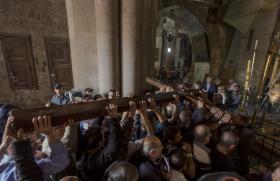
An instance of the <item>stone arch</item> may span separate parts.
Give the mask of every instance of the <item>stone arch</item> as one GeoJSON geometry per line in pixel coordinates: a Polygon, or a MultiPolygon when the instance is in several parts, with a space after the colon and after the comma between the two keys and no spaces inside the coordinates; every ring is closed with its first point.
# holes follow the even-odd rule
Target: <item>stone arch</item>
{"type": "Polygon", "coordinates": [[[208,36],[203,24],[199,20],[197,17],[183,7],[181,6],[173,6],[171,7],[165,8],[163,9],[159,12],[159,16],[157,30],[157,36],[161,36],[162,34],[162,28],[161,26],[164,21],[164,17],[167,17],[175,21],[176,25],[177,28],[178,26],[178,31],[177,33],[187,34],[189,37],[192,44],[194,61],[203,61],[208,62],[210,61],[210,57],[209,55],[211,54],[209,46],[208,36]]]}
{"type": "MultiPolygon", "coordinates": [[[[157,30],[157,51],[158,57],[157,55],[158,60],[155,64],[157,71],[161,66],[162,60],[167,57],[163,57],[166,52],[163,48],[167,44],[164,44],[164,40],[163,35],[164,31],[162,26],[166,18],[174,21],[174,28],[176,32],[175,35],[176,39],[180,35],[186,35],[187,39],[191,46],[192,53],[191,57],[192,67],[194,62],[203,62],[209,64],[210,62],[211,49],[210,48],[207,32],[204,27],[203,22],[200,21],[198,17],[184,7],[180,6],[170,6],[159,11],[159,16],[157,30]]],[[[174,60],[174,65],[180,61],[177,60],[179,56],[177,55],[181,52],[177,50],[176,55],[170,58],[174,60]]],[[[176,47],[178,48],[178,41],[176,47]]],[[[180,48],[180,42],[179,45],[180,48]]]]}

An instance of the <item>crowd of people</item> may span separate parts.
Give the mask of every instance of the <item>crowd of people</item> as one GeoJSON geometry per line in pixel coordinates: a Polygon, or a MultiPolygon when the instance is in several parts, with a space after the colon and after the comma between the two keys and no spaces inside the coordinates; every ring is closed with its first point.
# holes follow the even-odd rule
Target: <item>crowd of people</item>
{"type": "MultiPolygon", "coordinates": [[[[32,118],[34,132],[26,133],[23,129],[15,127],[16,117],[8,113],[12,106],[3,105],[0,112],[1,134],[2,141],[0,147],[0,180],[7,181],[87,181],[192,181],[280,181],[280,166],[276,164],[274,172],[253,174],[249,174],[249,156],[255,140],[255,131],[246,125],[242,126],[233,124],[232,118],[241,119],[236,111],[241,99],[240,86],[230,79],[227,86],[222,86],[219,80],[214,81],[208,76],[203,84],[197,83],[194,88],[201,89],[209,100],[215,104],[209,109],[205,108],[203,100],[199,100],[194,104],[183,99],[174,93],[174,101],[161,106],[152,98],[138,102],[129,102],[130,109],[125,112],[119,112],[117,106],[113,104],[107,105],[106,110],[108,115],[88,120],[79,120],[79,122],[70,119],[62,126],[53,127],[51,123],[52,118],[47,115],[32,118]]],[[[61,85],[57,84],[53,86],[55,94],[47,106],[73,104],[76,102],[65,95],[61,85]]],[[[110,90],[107,98],[100,95],[93,95],[93,89],[87,88],[84,93],[82,102],[97,101],[105,99],[120,99],[120,91],[110,90]]],[[[173,91],[175,89],[185,89],[184,84],[173,87],[163,85],[160,90],[161,93],[173,91]]],[[[147,96],[153,92],[146,92],[147,96]]]]}

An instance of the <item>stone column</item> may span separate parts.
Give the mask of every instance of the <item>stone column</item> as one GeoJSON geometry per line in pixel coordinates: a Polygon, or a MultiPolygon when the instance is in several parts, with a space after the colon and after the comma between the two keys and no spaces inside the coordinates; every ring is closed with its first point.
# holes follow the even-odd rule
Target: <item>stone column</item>
{"type": "Polygon", "coordinates": [[[67,0],[66,2],[68,23],[71,55],[72,65],[74,84],[74,89],[82,90],[87,87],[91,87],[98,91],[98,62],[97,57],[96,38],[96,34],[95,19],[96,21],[95,12],[95,2],[92,0],[84,0],[80,1],[74,0],[67,0]]]}
{"type": "Polygon", "coordinates": [[[137,20],[138,14],[137,1],[140,2],[139,0],[121,0],[121,31],[122,29],[121,35],[122,45],[121,49],[122,55],[122,92],[123,96],[127,96],[130,94],[137,94],[137,80],[139,79],[138,72],[137,51],[141,51],[137,49],[138,45],[137,30],[137,24],[138,26],[137,20]]]}
{"type": "Polygon", "coordinates": [[[119,81],[119,0],[95,0],[96,25],[97,56],[98,60],[99,93],[103,94],[107,92],[111,89],[119,89],[118,85],[119,81]]]}
{"type": "Polygon", "coordinates": [[[176,41],[175,50],[174,48],[175,57],[174,62],[175,60],[174,65],[176,68],[180,68],[178,67],[179,63],[180,62],[180,65],[181,67],[182,65],[180,61],[180,47],[182,45],[180,44],[181,42],[181,37],[177,37],[175,41],[176,41]]]}
{"type": "Polygon", "coordinates": [[[138,14],[139,18],[140,16],[141,33],[138,33],[141,35],[140,40],[140,48],[141,46],[140,50],[139,48],[140,54],[137,56],[140,57],[140,61],[141,65],[139,89],[142,92],[150,86],[145,81],[147,76],[149,77],[154,75],[155,70],[155,66],[154,61],[155,63],[156,32],[157,22],[156,23],[157,17],[157,6],[158,8],[157,0],[142,0],[141,7],[140,15],[138,14]]]}
{"type": "Polygon", "coordinates": [[[158,1],[156,0],[121,0],[121,25],[122,33],[121,31],[122,49],[122,91],[124,96],[131,94],[138,94],[145,89],[145,77],[151,75],[154,71],[154,53],[156,37],[156,24],[158,1]]]}

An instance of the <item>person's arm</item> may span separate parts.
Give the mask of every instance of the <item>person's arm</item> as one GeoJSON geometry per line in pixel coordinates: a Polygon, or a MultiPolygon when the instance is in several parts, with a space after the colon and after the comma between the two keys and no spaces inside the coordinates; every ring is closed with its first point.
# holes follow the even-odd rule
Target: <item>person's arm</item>
{"type": "Polygon", "coordinates": [[[153,98],[149,98],[148,100],[150,104],[150,108],[156,115],[160,123],[164,123],[168,120],[167,119],[162,112],[158,111],[156,107],[156,103],[154,99],[153,98]]]}
{"type": "Polygon", "coordinates": [[[74,120],[68,120],[68,125],[65,127],[65,131],[63,137],[61,139],[62,142],[65,147],[69,153],[75,153],[77,149],[78,139],[78,124],[75,123],[74,120]]]}
{"type": "Polygon", "coordinates": [[[95,165],[106,167],[118,158],[118,156],[125,156],[127,149],[127,143],[124,147],[122,132],[119,122],[120,121],[118,113],[117,106],[113,104],[110,104],[106,109],[111,120],[109,122],[109,129],[110,131],[107,146],[99,153],[101,154],[97,156],[98,158],[97,162],[95,165]]]}
{"type": "Polygon", "coordinates": [[[46,158],[38,160],[37,163],[43,172],[49,174],[55,174],[59,172],[64,170],[69,164],[70,162],[68,154],[64,146],[60,140],[56,141],[51,143],[49,143],[50,151],[51,149],[51,154],[46,158]]]}
{"type": "Polygon", "coordinates": [[[122,129],[122,143],[124,146],[127,145],[131,137],[131,132],[134,126],[134,120],[137,107],[135,103],[136,102],[131,101],[130,103],[129,101],[130,107],[130,108],[128,112],[127,111],[127,116],[121,120],[120,124],[122,129]]]}
{"type": "Polygon", "coordinates": [[[147,115],[147,105],[146,101],[142,101],[140,104],[140,106],[139,110],[141,118],[142,118],[143,124],[144,125],[147,132],[147,135],[152,135],[153,133],[153,128],[147,115]]]}
{"type": "Polygon", "coordinates": [[[11,139],[7,134],[7,126],[9,125],[8,123],[9,119],[6,124],[5,129],[3,133],[2,140],[0,147],[0,160],[2,159],[6,151],[6,150],[10,144],[11,143],[11,139]]]}
{"type": "Polygon", "coordinates": [[[41,116],[37,118],[33,118],[33,124],[35,131],[36,131],[45,135],[46,135],[46,138],[48,141],[50,149],[50,155],[46,158],[38,160],[37,159],[37,163],[41,169],[43,173],[51,174],[55,174],[65,169],[69,164],[70,163],[68,154],[66,148],[65,148],[53,127],[51,125],[51,118],[46,116],[42,117],[41,116]]]}
{"type": "Polygon", "coordinates": [[[36,163],[34,159],[32,148],[30,142],[26,139],[28,138],[24,137],[23,129],[19,129],[15,131],[13,128],[14,121],[14,117],[9,117],[9,118],[6,124],[4,133],[5,137],[9,137],[9,138],[13,139],[12,145],[14,149],[14,155],[13,160],[14,158],[17,173],[19,181],[43,181],[43,175],[41,170],[36,163]]]}
{"type": "Polygon", "coordinates": [[[173,106],[173,110],[171,118],[167,119],[168,121],[168,122],[172,123],[178,120],[179,114],[178,109],[176,104],[170,104],[173,106]]]}
{"type": "Polygon", "coordinates": [[[167,119],[161,111],[156,110],[154,111],[160,123],[164,123],[168,120],[167,119]]]}
{"type": "Polygon", "coordinates": [[[121,121],[122,119],[122,121],[126,119],[130,119],[130,120],[132,119],[133,121],[136,111],[137,107],[135,103],[136,102],[130,101],[129,103],[130,107],[129,111],[123,112],[122,117],[121,121]]]}
{"type": "MultiPolygon", "coordinates": [[[[108,143],[105,149],[104,150],[105,155],[115,155],[118,154],[118,146],[120,145],[121,139],[121,128],[119,122],[120,120],[117,115],[113,115],[115,116],[109,116],[111,117],[111,121],[109,123],[110,131],[108,141],[108,143]]],[[[116,156],[112,156],[114,157],[116,156]]]]}

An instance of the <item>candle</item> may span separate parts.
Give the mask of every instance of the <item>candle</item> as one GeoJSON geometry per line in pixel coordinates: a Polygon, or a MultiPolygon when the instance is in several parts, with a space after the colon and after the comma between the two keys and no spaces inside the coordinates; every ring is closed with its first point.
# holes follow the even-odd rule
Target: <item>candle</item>
{"type": "Polygon", "coordinates": [[[276,77],[277,71],[278,73],[279,61],[279,57],[277,57],[275,62],[274,65],[271,77],[271,81],[274,82],[274,80],[276,77]]]}
{"type": "Polygon", "coordinates": [[[250,81],[250,85],[249,86],[251,87],[252,80],[254,67],[255,61],[256,52],[258,44],[258,40],[256,40],[254,48],[253,59],[252,58],[251,70],[250,81]]]}
{"type": "Polygon", "coordinates": [[[244,90],[247,91],[249,91],[249,85],[250,79],[251,67],[252,61],[249,59],[247,63],[246,75],[245,80],[244,90]]]}

